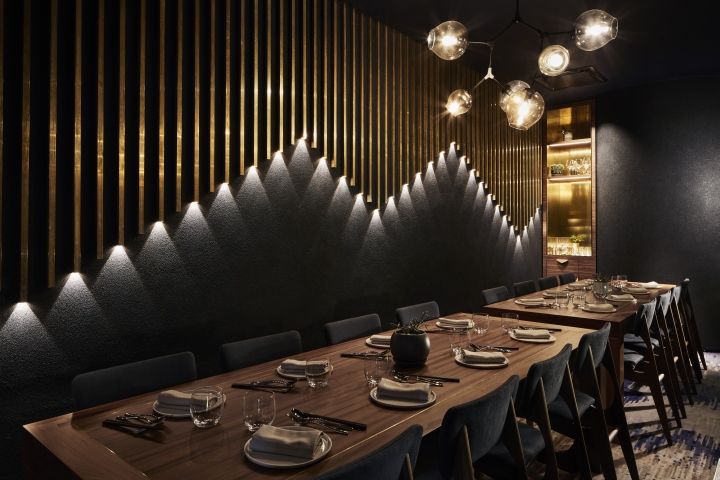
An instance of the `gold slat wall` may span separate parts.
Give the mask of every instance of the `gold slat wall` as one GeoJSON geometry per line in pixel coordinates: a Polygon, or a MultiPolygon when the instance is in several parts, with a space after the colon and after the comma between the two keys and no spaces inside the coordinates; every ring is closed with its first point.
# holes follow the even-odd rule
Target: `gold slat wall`
{"type": "MultiPolygon", "coordinates": [[[[128,235],[143,232],[147,225],[183,208],[183,203],[214,191],[218,182],[233,180],[231,173],[241,173],[304,135],[367,201],[379,207],[428,166],[451,141],[456,141],[476,175],[516,226],[525,226],[541,202],[542,139],[539,124],[526,133],[510,129],[497,103],[499,91],[495,83],[485,82],[474,93],[474,107],[469,114],[453,120],[443,110],[449,92],[478,83],[482,75],[455,62],[445,62],[432,55],[422,42],[409,38],[337,0],[192,0],[185,2],[99,2],[97,7],[82,12],[83,2],[48,2],[37,8],[26,0],[14,10],[20,25],[17,43],[22,43],[22,108],[17,114],[23,130],[17,167],[21,175],[19,205],[3,205],[3,209],[18,208],[17,240],[0,242],[0,286],[11,280],[10,297],[26,299],[32,275],[51,285],[71,267],[77,269],[105,252],[110,242],[124,244],[128,235]],[[31,94],[49,87],[49,149],[47,153],[48,217],[36,217],[31,210],[30,160],[31,94]],[[50,16],[49,85],[30,85],[30,63],[37,50],[30,43],[32,27],[43,23],[29,13],[45,9],[50,16]],[[58,56],[58,21],[67,22],[77,22],[74,41],[73,83],[58,90],[58,56]],[[69,98],[75,107],[73,135],[73,159],[57,149],[58,98],[69,98]],[[72,215],[56,218],[56,165],[73,164],[72,215]],[[28,240],[31,231],[47,231],[47,259],[41,272],[30,271],[28,240]],[[97,81],[83,81],[81,63],[92,41],[97,41],[97,81]],[[72,219],[72,248],[56,249],[59,219],[72,219]],[[83,120],[80,98],[96,99],[97,131],[83,120]],[[97,171],[95,185],[83,185],[80,168],[83,154],[94,161],[97,171]],[[91,253],[80,244],[86,230],[98,240],[91,253]],[[118,31],[117,47],[109,52],[106,32],[118,31]],[[81,135],[90,135],[93,151],[81,152],[81,135]],[[158,100],[145,94],[148,84],[159,88],[158,100]],[[104,109],[109,101],[119,117],[109,118],[104,109]],[[153,51],[160,65],[150,70],[147,63],[153,51]],[[89,218],[80,217],[90,199],[94,201],[89,218]],[[11,268],[3,264],[3,252],[16,263],[11,268]],[[137,138],[138,151],[129,148],[131,138],[137,138]],[[33,229],[29,222],[43,221],[42,228],[33,229]],[[117,146],[117,151],[108,151],[108,138],[117,146]],[[136,108],[126,108],[132,99],[140,100],[136,108]],[[108,83],[107,71],[119,76],[108,83]],[[137,129],[126,132],[126,120],[137,129]],[[125,81],[135,74],[140,82],[125,81]],[[105,89],[112,82],[118,92],[105,89]],[[139,39],[130,45],[128,34],[139,39]],[[209,111],[209,122],[200,114],[209,111]],[[19,249],[8,255],[7,247],[19,249]]],[[[0,147],[0,188],[9,188],[3,172],[4,149],[0,147]]],[[[7,22],[5,0],[0,0],[0,18],[7,22]]],[[[3,120],[0,115],[0,143],[3,139],[3,120]]],[[[0,102],[4,81],[0,74],[0,102]]]]}

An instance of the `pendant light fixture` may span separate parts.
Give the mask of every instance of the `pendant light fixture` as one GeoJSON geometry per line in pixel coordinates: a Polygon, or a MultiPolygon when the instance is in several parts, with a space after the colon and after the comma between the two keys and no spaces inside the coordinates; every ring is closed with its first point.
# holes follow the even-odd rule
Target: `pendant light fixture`
{"type": "MultiPolygon", "coordinates": [[[[504,29],[489,41],[469,41],[467,28],[459,22],[450,20],[442,23],[430,31],[427,38],[428,48],[439,57],[445,60],[454,60],[462,56],[470,45],[484,45],[489,48],[489,61],[487,75],[468,91],[461,89],[453,91],[448,98],[446,108],[450,115],[458,116],[468,112],[472,105],[471,92],[486,80],[491,80],[501,85],[492,73],[492,58],[495,42],[515,24],[521,25],[535,32],[540,38],[541,51],[538,57],[538,71],[544,76],[557,76],[566,71],[570,62],[570,51],[561,44],[552,44],[543,48],[546,38],[563,36],[574,37],[576,47],[586,51],[592,51],[600,48],[616,38],[618,29],[618,22],[616,18],[604,11],[595,9],[586,11],[577,17],[573,29],[569,31],[551,32],[544,31],[524,21],[520,15],[519,0],[516,0],[515,16],[504,29]]],[[[514,80],[501,87],[500,106],[507,116],[509,126],[521,130],[526,130],[539,121],[544,112],[544,99],[532,86],[520,80],[514,80]]]]}

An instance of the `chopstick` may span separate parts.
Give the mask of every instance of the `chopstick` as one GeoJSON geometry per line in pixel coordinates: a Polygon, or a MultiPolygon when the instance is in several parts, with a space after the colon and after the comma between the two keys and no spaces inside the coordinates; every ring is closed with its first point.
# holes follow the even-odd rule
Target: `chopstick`
{"type": "Polygon", "coordinates": [[[400,371],[395,369],[393,372],[410,378],[421,379],[434,380],[442,382],[450,382],[459,383],[461,379],[450,377],[445,377],[426,375],[421,375],[405,372],[400,371]]]}

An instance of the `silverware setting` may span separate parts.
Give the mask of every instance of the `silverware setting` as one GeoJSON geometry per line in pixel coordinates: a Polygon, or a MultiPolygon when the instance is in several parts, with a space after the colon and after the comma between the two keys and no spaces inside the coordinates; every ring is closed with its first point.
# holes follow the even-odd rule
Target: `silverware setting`
{"type": "Polygon", "coordinates": [[[232,383],[233,388],[254,390],[281,393],[288,393],[294,389],[297,380],[273,379],[268,380],[254,381],[248,383],[232,383]]]}
{"type": "Polygon", "coordinates": [[[367,430],[367,425],[363,423],[337,418],[321,415],[304,412],[296,408],[292,408],[291,411],[294,411],[301,416],[308,418],[315,418],[326,421],[339,426],[344,429],[357,430],[367,430]]]}
{"type": "Polygon", "coordinates": [[[504,347],[489,345],[478,345],[471,343],[470,346],[473,350],[478,352],[483,351],[494,351],[504,353],[511,353],[519,349],[516,347],[504,347]]]}
{"type": "Polygon", "coordinates": [[[311,424],[319,426],[333,433],[336,433],[344,435],[348,435],[352,428],[341,424],[313,416],[304,414],[303,412],[293,408],[287,414],[287,416],[296,423],[303,425],[311,424]]]}
{"type": "Polygon", "coordinates": [[[396,373],[393,376],[395,380],[401,383],[427,383],[433,386],[441,387],[445,385],[441,381],[415,377],[411,378],[409,376],[396,373]]]}

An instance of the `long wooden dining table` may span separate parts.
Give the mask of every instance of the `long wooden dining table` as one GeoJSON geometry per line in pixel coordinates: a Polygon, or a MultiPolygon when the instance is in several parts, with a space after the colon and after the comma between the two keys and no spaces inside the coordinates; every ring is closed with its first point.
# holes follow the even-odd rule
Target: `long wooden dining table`
{"type": "MultiPolygon", "coordinates": [[[[226,395],[226,405],[219,426],[207,429],[194,428],[191,420],[166,420],[162,431],[136,436],[102,426],[102,421],[127,412],[150,413],[158,391],[25,425],[24,468],[29,478],[125,478],[130,479],[151,478],[176,480],[180,478],[226,479],[243,478],[281,478],[308,479],[350,462],[380,447],[412,424],[421,424],[425,435],[438,428],[448,408],[479,398],[492,391],[512,375],[525,377],[531,364],[554,356],[568,343],[576,347],[580,339],[589,330],[579,327],[565,327],[553,334],[557,340],[552,343],[530,343],[513,340],[494,323],[488,333],[475,341],[485,344],[512,346],[520,349],[507,354],[509,366],[498,369],[474,369],[457,364],[450,352],[449,336],[429,322],[431,346],[430,354],[424,367],[414,372],[422,374],[460,378],[460,383],[445,382],[443,387],[432,387],[438,398],[433,405],[418,410],[400,410],[381,407],[372,402],[365,382],[363,359],[341,357],[341,353],[369,351],[363,338],[298,354],[296,359],[329,358],[334,368],[328,386],[316,391],[300,381],[292,393],[276,394],[275,426],[292,425],[287,414],[292,407],[314,413],[367,423],[367,431],[352,431],[346,436],[332,434],[333,446],[328,456],[318,463],[303,469],[275,470],[255,465],[245,458],[243,448],[251,435],[243,424],[242,399],[246,391],[231,388],[232,383],[274,378],[280,360],[265,363],[172,387],[184,391],[207,385],[221,386],[226,395]]],[[[464,313],[449,316],[460,319],[464,313]]]]}
{"type": "MultiPolygon", "coordinates": [[[[648,303],[676,286],[671,284],[659,284],[657,288],[648,289],[649,294],[635,295],[637,302],[614,302],[617,311],[610,313],[601,313],[586,311],[572,305],[567,308],[554,308],[518,305],[515,300],[527,298],[535,298],[550,290],[555,290],[557,287],[517,297],[484,306],[482,310],[496,316],[505,313],[515,313],[519,315],[520,320],[531,320],[558,325],[582,327],[596,330],[600,328],[607,322],[611,323],[610,347],[614,362],[618,381],[622,383],[624,376],[624,335],[628,333],[640,304],[648,303]]],[[[564,289],[565,285],[558,287],[564,289]]],[[[553,302],[549,298],[548,303],[553,302]]]]}

